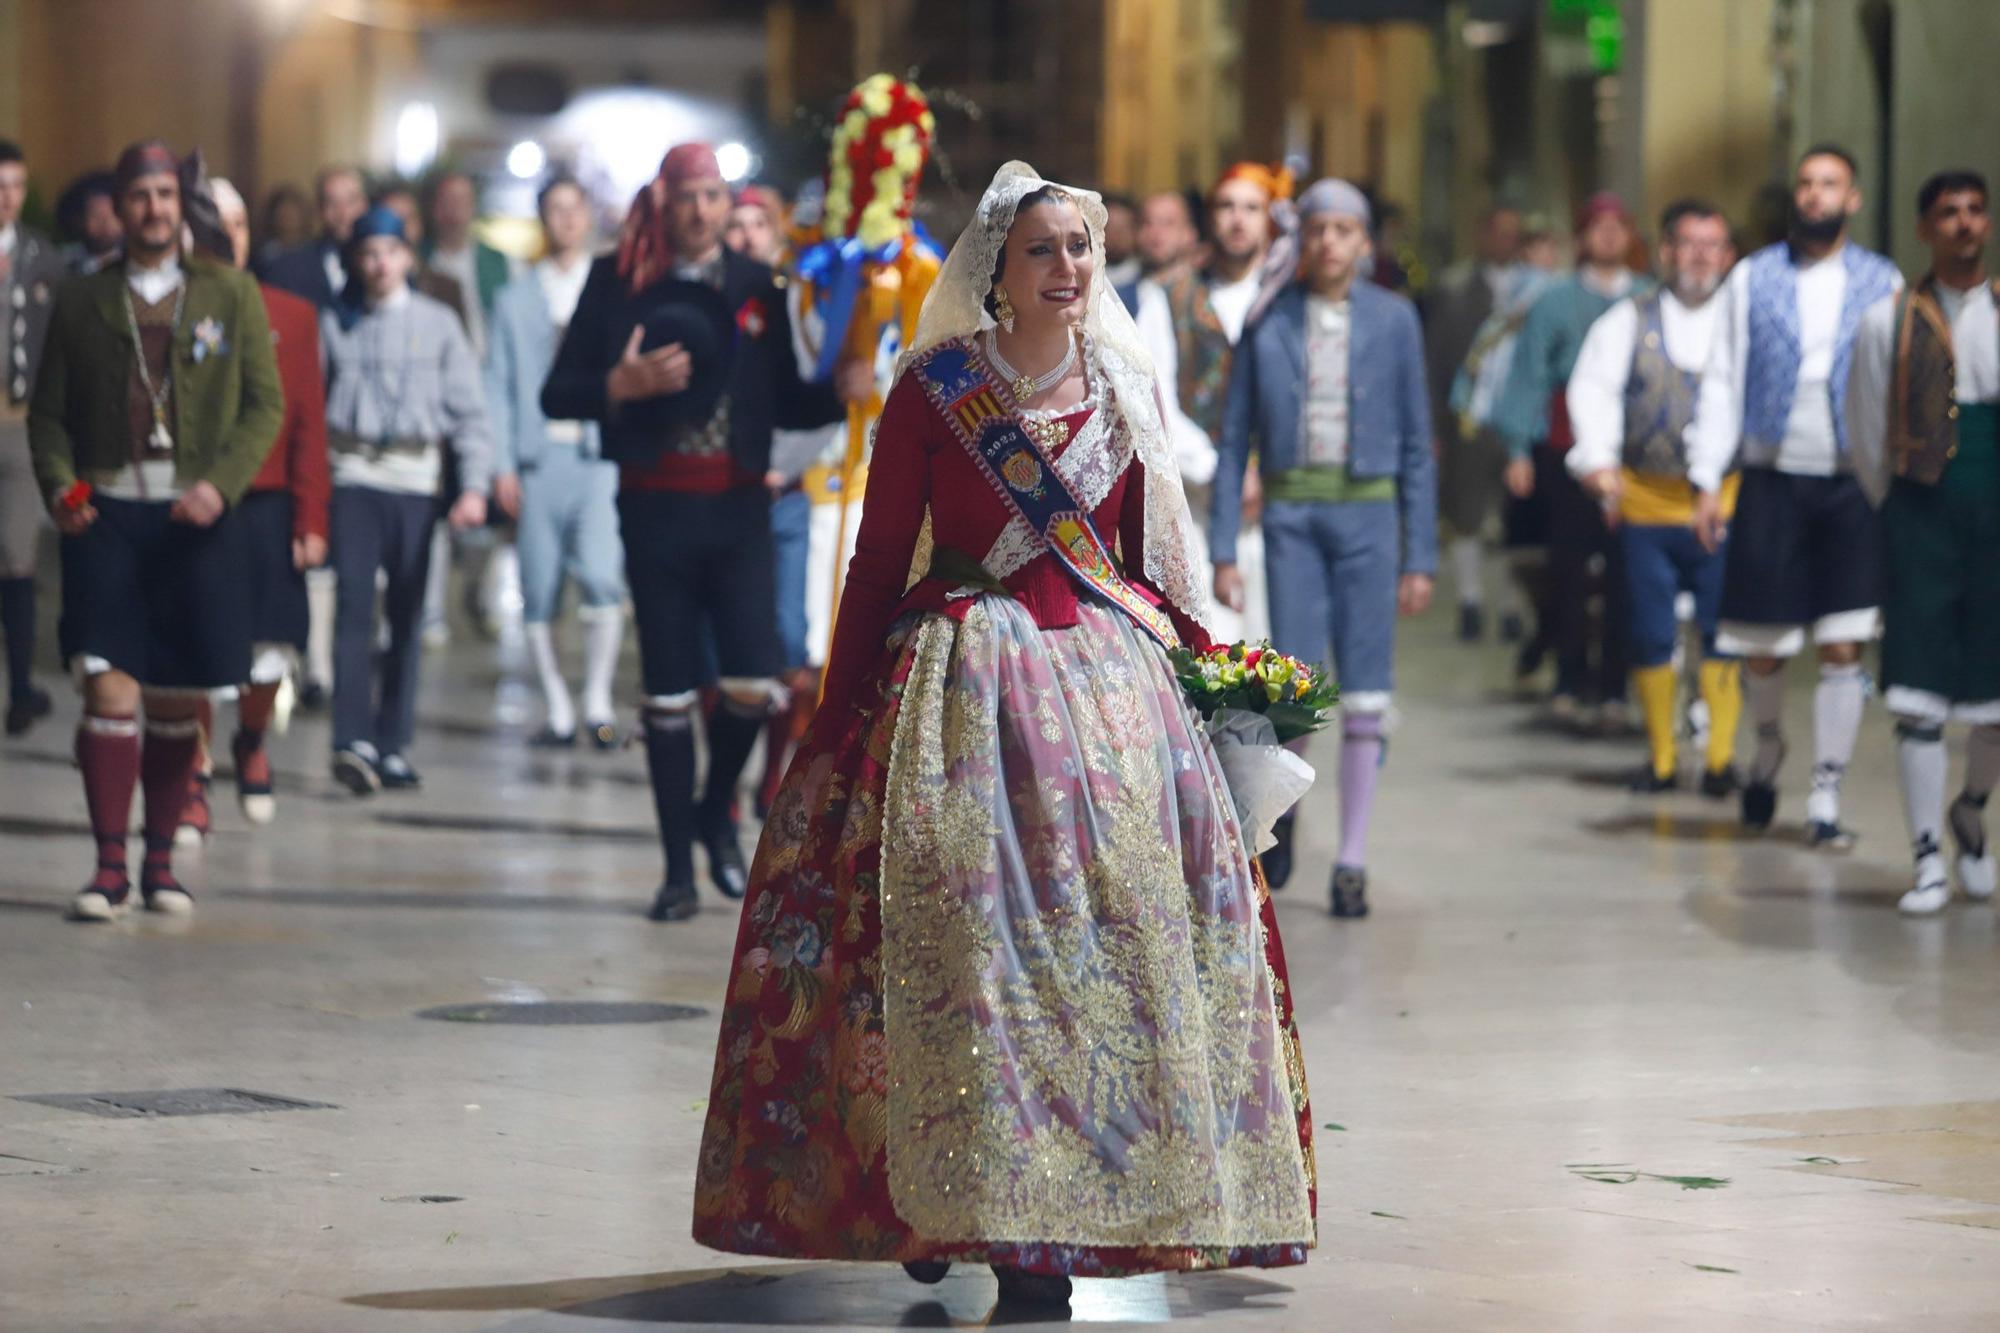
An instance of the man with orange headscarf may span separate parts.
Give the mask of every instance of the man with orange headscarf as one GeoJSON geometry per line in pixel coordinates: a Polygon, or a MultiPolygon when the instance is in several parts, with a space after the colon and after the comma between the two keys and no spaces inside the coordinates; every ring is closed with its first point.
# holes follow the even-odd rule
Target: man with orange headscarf
{"type": "Polygon", "coordinates": [[[724,247],[731,197],[711,147],[691,142],[674,147],[632,205],[614,253],[594,261],[543,389],[541,407],[550,419],[596,421],[601,428],[601,453],[621,466],[618,509],[641,652],[643,733],[667,871],[650,914],[657,920],[681,920],[697,911],[692,845],[703,843],[713,884],[726,898],[741,899],[748,881],[734,811],[737,781],[770,713],[782,703],[767,470],[774,428],[811,426],[837,419],[841,411],[831,392],[800,381],[784,297],[770,268],[724,247]],[[709,644],[723,697],[707,727],[708,768],[704,792],[697,800],[695,728],[700,688],[710,680],[709,644]]]}
{"type": "MultiPolygon", "coordinates": [[[[1224,171],[1208,195],[1206,218],[1210,254],[1205,264],[1164,284],[1142,281],[1135,318],[1155,361],[1162,387],[1181,409],[1170,415],[1191,509],[1205,521],[1234,347],[1247,325],[1290,279],[1296,256],[1289,225],[1292,179],[1288,170],[1242,161],[1224,171]]],[[[1267,638],[1269,629],[1263,573],[1261,490],[1253,470],[1244,496],[1243,529],[1235,559],[1245,589],[1236,604],[1215,606],[1219,638],[1267,638]]]]}

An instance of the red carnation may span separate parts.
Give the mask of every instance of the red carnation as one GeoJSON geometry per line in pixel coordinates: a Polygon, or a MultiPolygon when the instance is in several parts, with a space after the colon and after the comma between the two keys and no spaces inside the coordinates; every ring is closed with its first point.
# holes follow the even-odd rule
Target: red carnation
{"type": "Polygon", "coordinates": [[[735,320],[737,328],[746,336],[754,339],[761,337],[767,325],[767,317],[764,305],[760,297],[752,297],[739,308],[735,320]]]}
{"type": "Polygon", "coordinates": [[[59,502],[71,512],[78,512],[88,506],[93,494],[93,487],[89,481],[80,479],[75,481],[61,493],[59,502]]]}

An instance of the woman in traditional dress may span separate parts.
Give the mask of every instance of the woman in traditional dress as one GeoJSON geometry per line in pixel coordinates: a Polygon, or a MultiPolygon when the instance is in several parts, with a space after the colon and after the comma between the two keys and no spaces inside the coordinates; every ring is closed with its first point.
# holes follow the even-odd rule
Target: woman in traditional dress
{"type": "Polygon", "coordinates": [[[901,1262],[917,1281],[938,1282],[952,1262],[991,1264],[1006,1298],[1065,1301],[1071,1277],[1302,1263],[1315,1241],[1313,1164],[1303,1068],[1279,938],[1215,756],[1168,663],[1169,645],[1208,646],[1202,574],[1151,368],[1127,313],[1102,287],[1104,208],[1095,193],[1050,184],[1018,161],[1000,169],[932,289],[878,426],[872,475],[816,723],[777,797],[754,863],[728,991],[695,1192],[695,1238],[732,1253],[901,1262]]]}

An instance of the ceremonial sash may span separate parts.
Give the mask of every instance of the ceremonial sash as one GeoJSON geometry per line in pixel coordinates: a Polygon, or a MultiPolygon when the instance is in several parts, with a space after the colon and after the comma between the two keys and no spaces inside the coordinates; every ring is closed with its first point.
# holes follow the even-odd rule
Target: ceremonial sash
{"type": "Polygon", "coordinates": [[[1126,612],[1137,624],[1169,650],[1181,644],[1168,616],[1127,582],[1116,568],[1086,509],[1068,487],[1055,465],[1013,412],[1002,405],[1009,394],[985,362],[961,345],[946,344],[929,353],[913,367],[930,399],[1008,509],[1040,535],[1048,549],[1076,579],[1126,612]]]}

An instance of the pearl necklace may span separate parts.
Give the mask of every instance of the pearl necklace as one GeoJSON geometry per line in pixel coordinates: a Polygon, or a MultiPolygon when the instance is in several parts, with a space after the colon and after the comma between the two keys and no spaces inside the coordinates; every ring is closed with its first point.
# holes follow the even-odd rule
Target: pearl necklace
{"type": "Polygon", "coordinates": [[[999,352],[996,334],[989,329],[985,336],[985,353],[1002,380],[1008,383],[1017,401],[1023,403],[1062,382],[1074,366],[1077,358],[1077,345],[1073,335],[1068,341],[1065,354],[1055,367],[1040,376],[1029,376],[1015,370],[999,352]]]}

